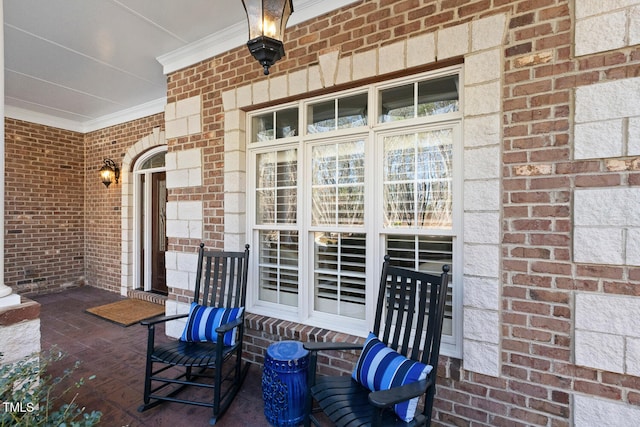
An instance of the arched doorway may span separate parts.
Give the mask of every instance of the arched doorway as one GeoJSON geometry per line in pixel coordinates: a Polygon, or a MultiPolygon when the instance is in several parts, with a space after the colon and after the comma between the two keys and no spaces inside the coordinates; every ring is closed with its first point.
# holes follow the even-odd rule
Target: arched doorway
{"type": "Polygon", "coordinates": [[[167,247],[166,228],[166,207],[167,197],[165,157],[167,150],[167,145],[153,148],[144,153],[136,160],[133,170],[134,232],[134,249],[133,254],[135,283],[140,290],[166,295],[167,293],[165,259],[165,252],[167,247]]]}

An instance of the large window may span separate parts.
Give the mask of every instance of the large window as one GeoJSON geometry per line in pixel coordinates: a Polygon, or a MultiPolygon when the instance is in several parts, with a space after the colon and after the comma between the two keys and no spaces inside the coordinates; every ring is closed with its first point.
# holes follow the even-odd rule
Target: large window
{"type": "Polygon", "coordinates": [[[455,68],[303,101],[252,113],[248,122],[248,211],[251,240],[257,254],[253,259],[255,270],[247,309],[264,315],[363,336],[371,329],[381,265],[385,254],[389,254],[394,264],[439,274],[444,263],[452,266],[452,278],[443,336],[443,352],[460,355],[460,302],[461,255],[462,171],[461,108],[458,89],[459,69],[455,68]]]}

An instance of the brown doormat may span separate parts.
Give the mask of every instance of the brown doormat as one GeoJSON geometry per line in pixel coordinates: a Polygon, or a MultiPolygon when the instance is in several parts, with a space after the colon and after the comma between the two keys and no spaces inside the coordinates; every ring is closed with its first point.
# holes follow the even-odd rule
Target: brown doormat
{"type": "Polygon", "coordinates": [[[112,303],[87,309],[86,311],[89,313],[121,325],[126,327],[148,318],[163,314],[165,314],[165,306],[137,299],[126,299],[112,303]]]}

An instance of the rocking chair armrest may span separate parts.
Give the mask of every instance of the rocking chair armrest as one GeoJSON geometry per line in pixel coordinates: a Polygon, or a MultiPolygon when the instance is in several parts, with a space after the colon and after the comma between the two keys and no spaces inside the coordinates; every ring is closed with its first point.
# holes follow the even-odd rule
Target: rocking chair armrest
{"type": "Polygon", "coordinates": [[[188,314],[180,314],[176,315],[168,315],[170,316],[163,315],[157,316],[149,319],[143,320],[139,323],[142,325],[147,326],[151,326],[156,324],[165,322],[182,318],[188,317],[188,314]]]}
{"type": "Polygon", "coordinates": [[[217,327],[215,331],[219,334],[223,334],[230,331],[244,322],[244,318],[240,317],[230,322],[220,325],[222,326],[217,327]]]}
{"type": "Polygon", "coordinates": [[[315,342],[311,341],[303,343],[303,347],[307,350],[312,352],[334,350],[362,350],[362,344],[349,343],[345,342],[315,342]]]}
{"type": "Polygon", "coordinates": [[[432,378],[426,377],[428,378],[422,380],[386,390],[375,391],[368,394],[368,399],[371,404],[379,408],[388,408],[395,404],[420,396],[426,392],[427,388],[433,384],[432,378]]]}

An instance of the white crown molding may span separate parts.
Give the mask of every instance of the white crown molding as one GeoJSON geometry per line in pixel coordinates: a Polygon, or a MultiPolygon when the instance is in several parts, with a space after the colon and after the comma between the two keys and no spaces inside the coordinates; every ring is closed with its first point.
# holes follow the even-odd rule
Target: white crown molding
{"type": "Polygon", "coordinates": [[[89,133],[101,129],[163,112],[166,105],[166,96],[146,103],[95,119],[83,122],[64,119],[50,115],[36,112],[21,108],[5,105],[5,117],[53,127],[81,133],[89,133]]]}
{"type": "Polygon", "coordinates": [[[83,123],[83,133],[87,133],[108,127],[160,113],[165,111],[167,99],[166,96],[158,99],[130,108],[92,120],[83,123]]]}
{"type": "MultiPolygon", "coordinates": [[[[163,72],[167,75],[178,70],[244,45],[248,39],[248,30],[246,22],[241,22],[216,33],[212,34],[197,41],[156,58],[163,67],[163,72]]],[[[300,0],[294,7],[294,11],[288,22],[288,26],[296,25],[305,21],[353,3],[358,0],[300,0]]]]}
{"type": "Polygon", "coordinates": [[[43,125],[83,133],[83,126],[82,122],[60,118],[55,116],[37,112],[18,107],[16,107],[9,105],[5,105],[5,117],[43,125]]]}

